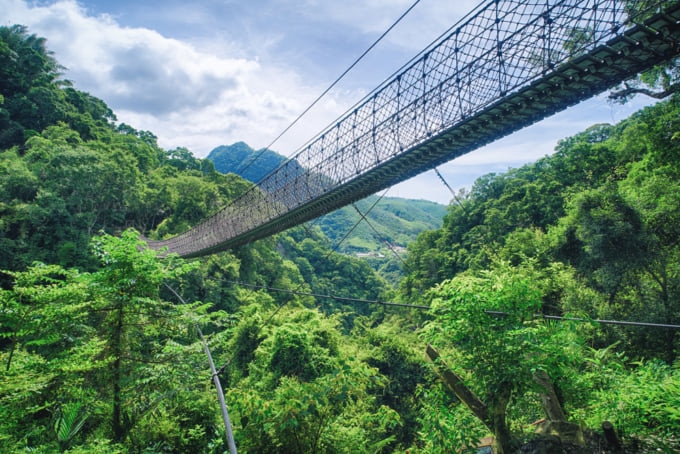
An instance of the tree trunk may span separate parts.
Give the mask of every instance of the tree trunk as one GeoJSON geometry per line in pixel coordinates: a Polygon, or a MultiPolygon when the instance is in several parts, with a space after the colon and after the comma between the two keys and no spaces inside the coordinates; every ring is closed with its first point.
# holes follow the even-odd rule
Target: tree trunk
{"type": "Polygon", "coordinates": [[[539,394],[541,398],[544,410],[548,419],[551,421],[566,421],[566,417],[560,404],[549,376],[544,370],[537,370],[534,374],[534,380],[538,385],[542,387],[544,391],[539,394]]]}
{"type": "Polygon", "coordinates": [[[536,429],[536,433],[546,436],[549,435],[559,437],[561,441],[584,446],[585,442],[582,428],[577,424],[571,423],[566,420],[565,414],[558,399],[551,381],[547,373],[542,370],[537,370],[534,374],[534,381],[542,387],[544,391],[540,394],[544,410],[548,419],[540,423],[536,429]]]}
{"type": "Polygon", "coordinates": [[[494,454],[509,454],[512,450],[512,437],[506,422],[506,412],[511,396],[511,389],[509,385],[504,385],[494,394],[491,406],[491,416],[493,427],[494,437],[493,448],[494,454]]]}
{"type": "Polygon", "coordinates": [[[9,352],[5,370],[9,372],[11,365],[12,361],[15,350],[16,349],[17,341],[16,333],[12,336],[11,343],[11,347],[9,352]]]}
{"type": "Polygon", "coordinates": [[[511,396],[512,390],[509,385],[503,385],[494,393],[490,397],[490,406],[483,402],[467,387],[459,376],[449,369],[445,362],[440,358],[438,352],[428,343],[426,350],[427,357],[436,365],[438,375],[453,392],[494,435],[494,439],[492,447],[494,454],[509,454],[512,449],[512,437],[506,422],[506,412],[511,396]]]}
{"type": "Polygon", "coordinates": [[[621,448],[621,444],[611,422],[605,420],[602,424],[603,433],[604,433],[608,446],[612,448],[614,452],[619,452],[621,448]]]}
{"type": "Polygon", "coordinates": [[[123,305],[120,301],[116,316],[117,317],[112,335],[112,350],[114,358],[112,376],[113,382],[113,395],[112,428],[115,442],[123,442],[125,435],[122,420],[122,395],[121,384],[122,374],[121,370],[122,344],[123,315],[123,305]]]}

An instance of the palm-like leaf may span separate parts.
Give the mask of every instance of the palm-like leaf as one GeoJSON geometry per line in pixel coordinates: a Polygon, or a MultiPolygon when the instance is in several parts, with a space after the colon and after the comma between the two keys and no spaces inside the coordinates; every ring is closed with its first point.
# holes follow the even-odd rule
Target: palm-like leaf
{"type": "Polygon", "coordinates": [[[67,447],[71,441],[78,433],[81,429],[89,416],[87,412],[81,412],[82,402],[78,401],[62,405],[58,417],[55,422],[54,429],[57,436],[57,439],[61,447],[67,447]]]}

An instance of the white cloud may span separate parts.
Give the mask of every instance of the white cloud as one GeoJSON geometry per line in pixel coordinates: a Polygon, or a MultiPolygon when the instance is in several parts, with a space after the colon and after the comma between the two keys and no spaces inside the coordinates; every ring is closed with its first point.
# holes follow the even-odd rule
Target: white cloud
{"type": "MultiPolygon", "coordinates": [[[[340,24],[348,30],[355,30],[361,33],[380,35],[414,4],[414,0],[347,0],[342,2],[318,0],[307,0],[305,7],[299,8],[302,13],[310,16],[318,21],[325,20],[340,24]]],[[[388,35],[387,40],[402,47],[418,51],[423,46],[449,28],[478,4],[479,0],[459,0],[454,2],[431,2],[423,1],[416,4],[393,31],[388,35]]],[[[291,1],[297,4],[298,0],[291,1]]]]}
{"type": "MultiPolygon", "coordinates": [[[[123,26],[114,15],[96,15],[74,0],[59,0],[49,4],[30,6],[23,0],[0,0],[0,9],[6,12],[6,22],[26,24],[31,32],[47,38],[49,47],[61,64],[68,68],[65,77],[74,81],[75,87],[104,100],[115,112],[119,120],[136,128],[153,132],[165,148],[186,147],[199,156],[204,156],[214,147],[243,140],[255,148],[268,146],[326,87],[331,81],[315,82],[304,72],[310,62],[278,60],[273,55],[286,37],[285,29],[269,28],[251,16],[244,18],[245,41],[237,44],[228,40],[236,38],[225,31],[201,32],[192,41],[173,39],[147,28],[123,26]],[[263,60],[253,53],[258,48],[263,60]]],[[[261,5],[260,14],[294,22],[293,27],[310,27],[311,37],[329,27],[354,33],[378,35],[411,4],[411,0],[403,0],[398,4],[384,0],[357,1],[346,3],[310,1],[305,9],[296,2],[274,2],[261,5]],[[304,15],[314,16],[309,23],[302,19],[304,15]]],[[[289,156],[362,97],[371,86],[349,81],[353,89],[332,92],[272,147],[289,156]]],[[[436,29],[446,29],[446,22],[463,14],[459,11],[468,9],[469,0],[452,5],[424,8],[421,3],[389,37],[392,48],[399,47],[406,56],[419,47],[418,40],[430,42],[436,29]]],[[[188,10],[185,4],[170,2],[168,6],[175,23],[198,25],[210,17],[208,5],[200,3],[188,10]]],[[[370,83],[376,85],[403,61],[392,62],[392,67],[386,69],[380,55],[364,65],[379,74],[370,83]]],[[[333,55],[325,55],[327,61],[318,61],[319,66],[337,62],[333,55]]],[[[318,43],[299,41],[295,44],[313,48],[318,43]]],[[[327,46],[344,46],[332,35],[337,42],[328,42],[327,46]]],[[[141,5],[142,14],[150,14],[149,8],[141,5]]],[[[240,4],[239,11],[246,13],[250,10],[240,4]]],[[[296,50],[285,58],[294,58],[296,50]]]]}
{"type": "MultiPolygon", "coordinates": [[[[0,0],[0,9],[7,11],[10,22],[27,25],[30,32],[46,37],[48,46],[60,63],[68,68],[65,77],[74,81],[75,87],[103,100],[112,107],[119,120],[139,129],[151,131],[158,136],[160,144],[167,148],[183,146],[204,157],[213,147],[242,140],[256,148],[268,145],[308,104],[321,89],[302,82],[295,73],[284,68],[264,67],[255,59],[221,57],[205,53],[189,44],[165,37],[152,29],[123,27],[108,15],[89,16],[86,10],[71,0],[63,0],[48,6],[27,7],[24,2],[16,0],[0,0]]],[[[314,118],[307,121],[305,129],[281,143],[283,152],[289,153],[342,112],[342,101],[329,98],[318,109],[314,118]]]]}

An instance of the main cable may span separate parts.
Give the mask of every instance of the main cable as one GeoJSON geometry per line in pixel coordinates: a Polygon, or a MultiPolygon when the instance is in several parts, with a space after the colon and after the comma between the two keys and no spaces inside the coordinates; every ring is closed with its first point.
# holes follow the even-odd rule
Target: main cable
{"type": "MultiPolygon", "coordinates": [[[[352,227],[352,228],[348,230],[340,240],[331,248],[331,252],[337,252],[340,246],[359,225],[362,222],[363,214],[352,227]]],[[[379,196],[371,206],[366,213],[367,216],[372,210],[383,198],[386,195],[390,188],[387,188],[383,193],[383,194],[379,196]]]]}
{"type": "Polygon", "coordinates": [[[456,193],[449,184],[439,170],[438,167],[434,167],[434,171],[440,180],[453,196],[453,200],[459,205],[466,215],[469,215],[467,209],[456,193]]]}
{"type": "MultiPolygon", "coordinates": [[[[599,319],[589,319],[574,317],[556,316],[537,313],[532,315],[535,318],[542,318],[546,320],[566,321],[589,322],[604,324],[627,326],[650,327],[655,328],[676,329],[680,330],[680,325],[666,324],[645,322],[599,319]]],[[[488,315],[501,316],[507,316],[511,313],[503,311],[485,310],[484,312],[488,315]]]]}
{"type": "Polygon", "coordinates": [[[352,203],[352,206],[359,215],[361,220],[365,221],[367,225],[371,228],[378,237],[378,238],[382,243],[386,244],[391,251],[398,260],[405,266],[405,261],[397,252],[392,244],[384,238],[380,232],[376,228],[368,219],[367,216],[370,212],[370,210],[365,214],[360,211],[356,204],[357,203],[352,203]]]}
{"type": "Polygon", "coordinates": [[[237,174],[242,174],[246,170],[269,149],[284,135],[305,115],[332,89],[366,56],[369,52],[373,50],[382,39],[400,22],[408,15],[421,0],[417,0],[386,30],[344,71],[341,75],[337,77],[333,83],[327,88],[288,126],[266,147],[260,150],[256,156],[248,162],[246,166],[239,170],[237,174]]]}
{"type": "MultiPolygon", "coordinates": [[[[423,310],[429,310],[433,308],[429,306],[405,303],[400,303],[339,296],[306,292],[263,285],[253,284],[249,284],[237,281],[224,280],[224,282],[239,286],[266,290],[269,291],[305,296],[357,303],[380,304],[378,305],[401,307],[423,310]]],[[[680,330],[680,325],[657,323],[631,321],[627,321],[600,319],[590,319],[574,317],[556,316],[537,313],[532,317],[546,320],[565,321],[588,322],[625,326],[632,326],[658,328],[673,329],[680,330]]],[[[483,310],[487,315],[500,316],[507,316],[511,313],[503,311],[483,310]]]]}
{"type": "Polygon", "coordinates": [[[266,290],[271,291],[296,295],[307,296],[311,296],[317,298],[331,299],[339,301],[343,301],[355,303],[362,303],[375,304],[387,306],[403,307],[424,310],[430,310],[429,306],[404,303],[400,303],[366,299],[323,294],[319,294],[311,292],[304,292],[296,290],[287,289],[255,284],[251,284],[235,281],[223,281],[235,285],[239,285],[239,286],[266,290]]]}

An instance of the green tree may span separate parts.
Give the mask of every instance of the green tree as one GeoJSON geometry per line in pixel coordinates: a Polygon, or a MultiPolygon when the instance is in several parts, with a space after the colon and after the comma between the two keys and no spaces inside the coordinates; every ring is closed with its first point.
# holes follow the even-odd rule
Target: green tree
{"type": "Polygon", "coordinates": [[[508,419],[508,409],[511,402],[520,402],[530,391],[535,390],[534,375],[535,370],[543,370],[549,375],[557,376],[559,368],[573,360],[578,353],[578,339],[571,339],[574,349],[566,349],[556,341],[566,339],[560,328],[535,318],[534,314],[541,311],[543,292],[540,283],[542,278],[529,266],[512,267],[501,262],[496,264],[491,270],[465,274],[444,282],[431,291],[432,320],[426,324],[422,335],[427,341],[445,349],[457,381],[456,394],[472,411],[474,415],[495,436],[494,449],[497,453],[510,453],[514,443],[508,419]]]}
{"type": "Polygon", "coordinates": [[[96,292],[96,310],[99,315],[100,337],[106,341],[106,357],[110,365],[111,399],[112,403],[111,424],[114,440],[120,443],[124,440],[140,415],[135,413],[135,389],[146,374],[152,372],[140,366],[148,358],[169,362],[170,358],[164,353],[164,347],[173,335],[178,336],[186,326],[181,323],[184,308],[162,301],[159,296],[159,289],[163,282],[175,279],[187,272],[190,268],[169,258],[163,263],[156,258],[156,252],[146,249],[135,231],[125,231],[120,238],[104,235],[94,240],[94,251],[103,266],[101,270],[93,275],[92,285],[96,292]]]}
{"type": "MultiPolygon", "coordinates": [[[[676,298],[678,286],[678,244],[674,222],[679,205],[673,189],[677,184],[667,168],[648,169],[647,159],[634,166],[628,177],[617,185],[612,184],[578,194],[571,203],[568,216],[563,219],[558,230],[564,236],[559,241],[558,255],[573,265],[581,274],[591,287],[605,295],[606,304],[594,305],[589,312],[596,317],[674,324],[678,322],[676,298]]],[[[673,330],[652,334],[645,330],[625,330],[613,327],[606,329],[618,337],[610,337],[609,342],[624,338],[630,346],[627,350],[646,357],[645,351],[656,355],[662,352],[664,359],[671,364],[676,358],[677,336],[673,330]]]]}
{"type": "Polygon", "coordinates": [[[407,328],[403,327],[403,319],[399,316],[393,316],[374,328],[369,329],[359,326],[353,331],[352,336],[360,336],[360,342],[365,345],[365,362],[370,366],[376,368],[386,381],[385,387],[376,390],[375,397],[378,404],[392,409],[398,413],[401,421],[400,426],[394,426],[393,436],[397,445],[404,449],[414,445],[417,439],[420,426],[418,419],[418,413],[421,406],[421,401],[418,397],[418,387],[431,383],[433,377],[424,362],[421,353],[415,350],[414,345],[420,345],[415,335],[411,336],[407,328]]]}
{"type": "Polygon", "coordinates": [[[61,122],[68,124],[85,140],[99,139],[102,131],[110,131],[115,116],[105,103],[71,87],[69,81],[60,79],[63,70],[46,46],[46,39],[29,33],[27,27],[20,25],[0,26],[0,95],[2,99],[0,110],[0,150],[23,144],[26,139],[42,132],[46,127],[55,125],[61,122]]]}
{"type": "Polygon", "coordinates": [[[21,92],[26,93],[31,87],[40,86],[45,86],[55,81],[59,75],[61,69],[51,52],[46,49],[46,39],[34,35],[29,35],[27,27],[20,25],[13,25],[0,27],[0,39],[2,43],[0,56],[1,60],[0,79],[0,92],[7,94],[21,92]]]}
{"type": "Polygon", "coordinates": [[[249,348],[241,348],[230,363],[239,368],[241,372],[230,374],[234,378],[227,395],[233,406],[237,441],[242,450],[257,452],[287,452],[306,453],[329,452],[377,452],[394,442],[396,428],[400,423],[400,418],[394,410],[377,402],[376,397],[385,386],[384,380],[377,370],[360,360],[358,346],[341,340],[337,319],[327,319],[315,310],[287,307],[277,312],[284,322],[264,318],[272,325],[254,326],[261,319],[253,312],[237,329],[237,340],[248,342],[249,348]]]}
{"type": "MultiPolygon", "coordinates": [[[[677,301],[680,294],[680,246],[678,225],[680,213],[680,199],[677,172],[669,165],[652,167],[647,160],[642,160],[631,172],[626,180],[621,183],[623,195],[636,209],[644,226],[645,239],[647,248],[637,279],[637,285],[631,285],[635,295],[634,299],[641,302],[634,316],[638,319],[655,321],[667,324],[680,324],[680,306],[677,301]]],[[[668,330],[660,335],[645,337],[639,343],[654,347],[663,353],[663,357],[668,364],[673,364],[677,357],[680,346],[677,331],[668,330]]]]}
{"type": "Polygon", "coordinates": [[[571,211],[575,227],[574,236],[581,243],[579,256],[573,259],[580,269],[592,276],[593,282],[599,289],[609,295],[612,302],[628,277],[639,268],[647,256],[647,244],[642,222],[637,212],[621,197],[616,188],[611,185],[589,191],[585,191],[573,199],[571,211]]]}
{"type": "Polygon", "coordinates": [[[90,384],[90,378],[106,365],[98,359],[103,349],[102,343],[88,322],[89,296],[86,275],[54,265],[36,264],[23,272],[6,272],[11,278],[11,286],[0,291],[0,356],[3,361],[0,378],[0,449],[4,452],[16,452],[25,448],[46,445],[66,450],[80,435],[82,426],[90,414],[97,411],[96,392],[83,384],[90,384]],[[51,431],[51,414],[55,419],[55,432],[51,431]],[[68,412],[77,406],[79,410],[68,412]]]}
{"type": "Polygon", "coordinates": [[[46,266],[38,263],[25,272],[4,271],[13,279],[13,289],[2,291],[2,337],[10,340],[10,347],[4,370],[10,370],[14,351],[18,348],[29,346],[39,349],[61,341],[62,332],[74,332],[74,325],[82,315],[75,315],[82,310],[84,302],[84,290],[81,286],[73,284],[74,272],[65,270],[58,266],[46,266]]]}

